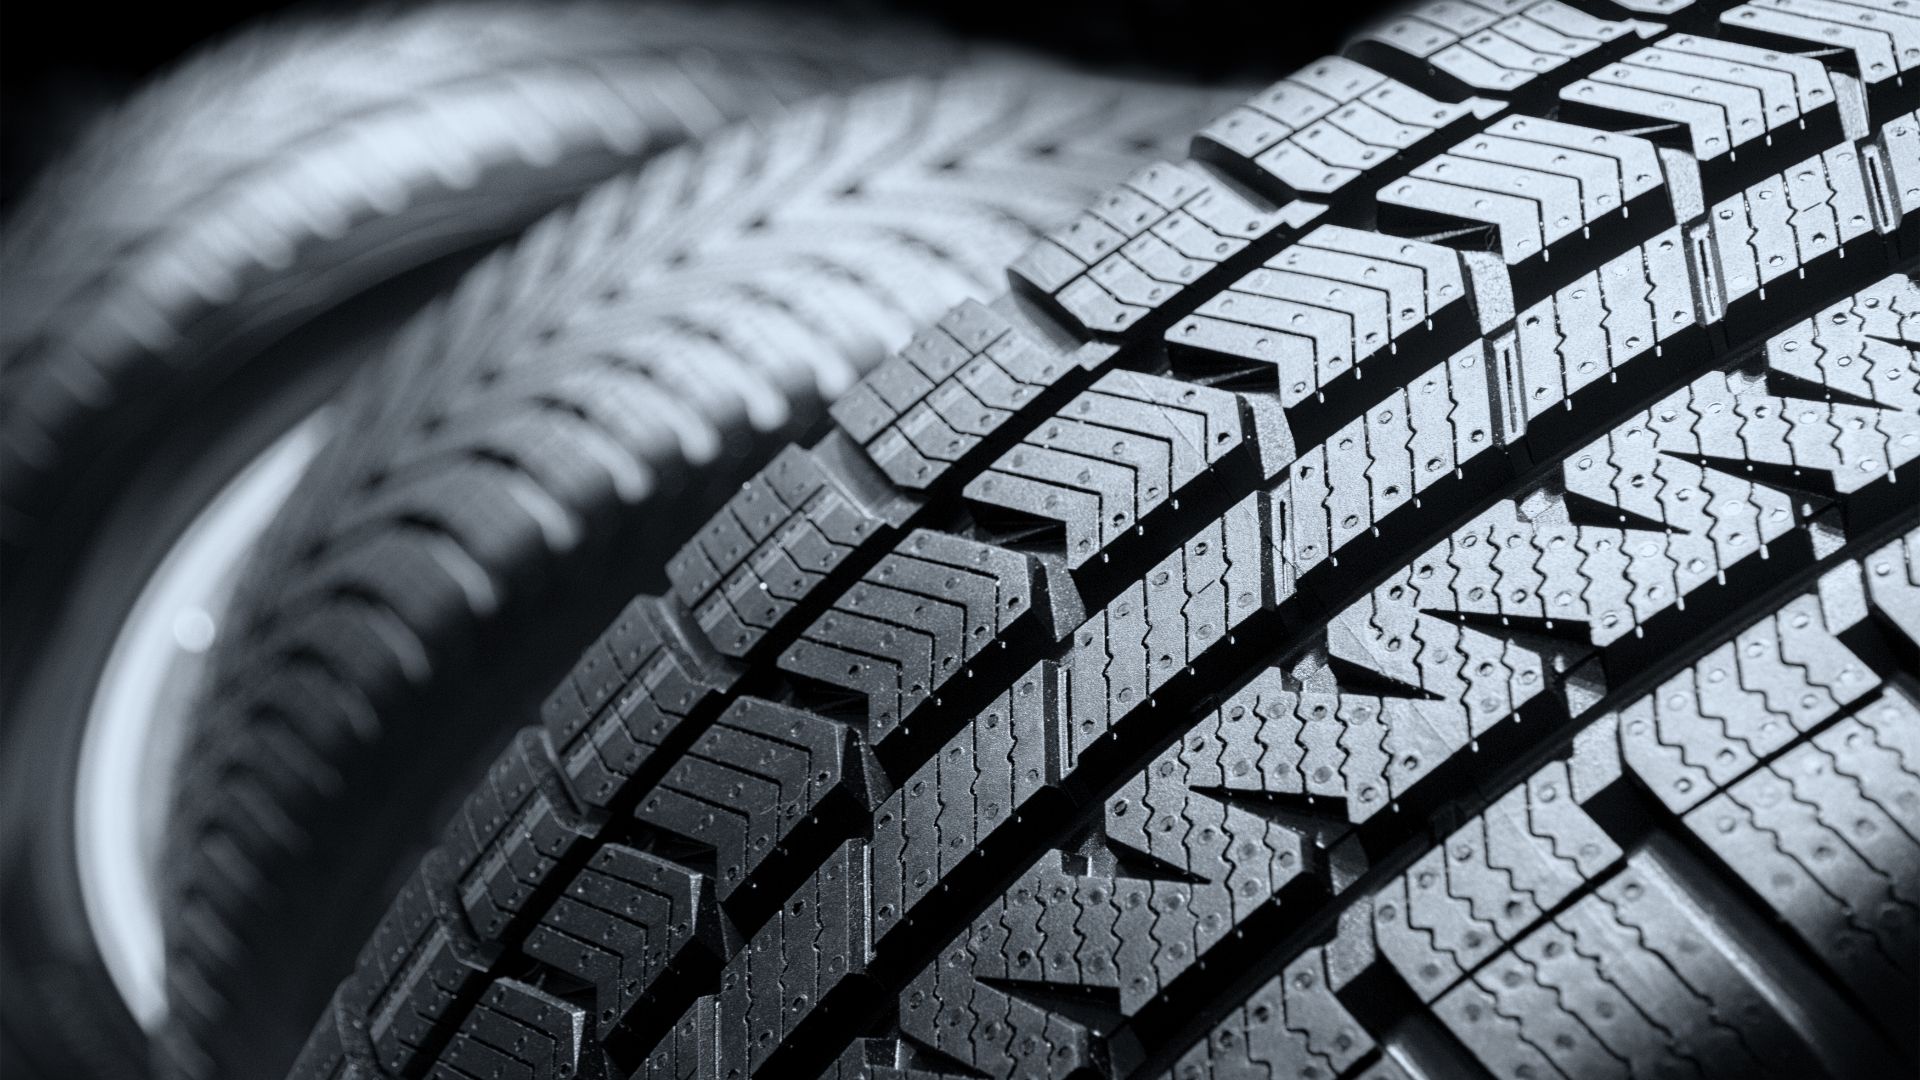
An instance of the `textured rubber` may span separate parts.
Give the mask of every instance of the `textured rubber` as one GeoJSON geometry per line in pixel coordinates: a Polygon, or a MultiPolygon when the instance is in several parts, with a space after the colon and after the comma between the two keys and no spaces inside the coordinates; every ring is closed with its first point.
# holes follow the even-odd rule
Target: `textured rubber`
{"type": "Polygon", "coordinates": [[[313,1016],[436,829],[573,660],[639,588],[662,586],[665,558],[781,443],[824,422],[825,403],[956,300],[993,294],[1005,265],[1036,237],[1224,106],[1231,93],[1066,76],[1017,65],[942,80],[895,83],[794,108],[777,121],[735,129],[599,190],[475,271],[446,303],[418,320],[343,401],[342,436],[311,469],[250,568],[183,777],[172,831],[179,903],[171,913],[169,973],[178,1035],[169,1063],[186,1074],[278,1075],[292,1059],[313,1016]]]}
{"type": "Polygon", "coordinates": [[[829,89],[951,63],[955,51],[935,37],[790,14],[580,1],[534,10],[495,0],[456,2],[268,24],[198,56],[95,125],[10,216],[1,257],[8,283],[0,302],[0,543],[7,560],[8,671],[33,644],[37,614],[60,602],[71,555],[143,453],[203,395],[294,329],[384,281],[506,235],[664,146],[829,89]]]}
{"type": "Polygon", "coordinates": [[[10,792],[22,806],[0,832],[10,872],[0,895],[9,968],[0,1033],[0,1070],[105,1077],[145,1075],[147,1046],[100,963],[75,871],[73,786],[87,705],[107,649],[158,555],[125,542],[117,527],[131,515],[154,533],[189,518],[205,472],[238,468],[261,450],[259,418],[300,414],[336,388],[349,361],[368,352],[341,344],[388,329],[498,239],[663,148],[745,116],[770,114],[802,98],[888,73],[941,67],[961,54],[937,36],[898,27],[716,5],[686,7],[579,2],[542,6],[444,0],[362,13],[281,19],[202,52],[98,121],[9,213],[0,263],[0,633],[0,729],[6,733],[10,792]]]}
{"type": "Polygon", "coordinates": [[[1147,167],[1014,263],[1010,297],[956,309],[839,400],[836,431],[771,463],[670,563],[671,591],[634,600],[497,762],[396,900],[303,1052],[294,1076],[1001,1077],[1867,1076],[1914,1071],[1920,859],[1920,512],[1910,490],[1920,449],[1920,22],[1899,7],[1829,0],[1720,4],[1438,0],[1259,95],[1197,136],[1193,160],[1147,167]]]}

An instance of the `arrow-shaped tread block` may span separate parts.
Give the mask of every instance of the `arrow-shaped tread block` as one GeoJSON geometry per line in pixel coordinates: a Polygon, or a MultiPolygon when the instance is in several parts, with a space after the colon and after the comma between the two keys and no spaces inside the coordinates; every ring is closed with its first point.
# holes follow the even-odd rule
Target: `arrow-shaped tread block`
{"type": "Polygon", "coordinates": [[[1471,339],[1475,326],[1458,252],[1438,245],[1335,226],[1322,226],[1206,301],[1165,333],[1174,364],[1203,375],[1210,366],[1249,372],[1271,371],[1271,379],[1295,434],[1303,439],[1329,426],[1319,413],[1352,397],[1342,419],[1379,396],[1362,397],[1362,380],[1377,379],[1382,393],[1398,377],[1413,374],[1414,356],[1428,347],[1453,348],[1471,339]]]}
{"type": "Polygon", "coordinates": [[[1727,10],[1720,17],[1721,25],[1738,33],[1753,33],[1797,51],[1845,50],[1851,52],[1855,70],[1867,89],[1875,114],[1883,116],[1913,107],[1920,98],[1920,17],[1891,10],[1890,6],[1841,0],[1759,0],[1727,10]]]}
{"type": "Polygon", "coordinates": [[[1110,350],[1094,350],[1078,358],[1055,353],[1014,329],[998,312],[977,302],[966,302],[913,338],[897,355],[878,366],[830,408],[839,428],[860,445],[892,482],[907,490],[925,490],[966,459],[983,441],[1085,361],[1102,361],[1110,350]]]}
{"type": "Polygon", "coordinates": [[[1330,802],[1329,813],[1343,813],[1347,822],[1362,823],[1391,806],[1420,779],[1469,745],[1499,718],[1472,712],[1458,702],[1286,688],[1281,672],[1269,668],[1195,726],[1186,741],[1190,749],[1209,747],[1205,757],[1190,764],[1189,780],[1198,787],[1253,794],[1296,796],[1310,804],[1330,802]]]}
{"type": "Polygon", "coordinates": [[[1262,210],[1196,165],[1161,162],[1140,170],[1069,223],[1049,232],[1010,266],[1013,281],[1059,309],[1059,314],[1088,335],[1119,336],[1183,294],[1221,264],[1255,242],[1306,226],[1323,208],[1315,204],[1292,202],[1275,211],[1262,210]]]}
{"type": "Polygon", "coordinates": [[[1811,57],[1682,33],[1635,52],[1560,90],[1561,100],[1576,107],[1623,114],[1628,122],[1643,126],[1680,125],[1686,129],[1692,154],[1709,169],[1766,155],[1776,135],[1817,127],[1833,138],[1839,137],[1836,97],[1826,66],[1811,57]]]}
{"type": "Polygon", "coordinates": [[[1363,31],[1354,49],[1360,56],[1390,64],[1394,70],[1411,69],[1417,61],[1452,85],[1453,89],[1510,94],[1572,61],[1600,50],[1601,55],[1659,31],[1659,26],[1637,21],[1611,21],[1597,18],[1558,0],[1521,4],[1499,0],[1456,0],[1450,3],[1430,5],[1363,31]]]}
{"type": "Polygon", "coordinates": [[[686,605],[715,648],[730,657],[746,656],[797,605],[808,599],[840,564],[871,540],[888,537],[912,510],[912,503],[893,489],[857,449],[831,436],[810,450],[789,446],[747,484],[666,565],[677,598],[686,605]]]}
{"type": "Polygon", "coordinates": [[[967,486],[964,494],[976,503],[1026,517],[1060,522],[1064,532],[1068,567],[1078,569],[1107,554],[1157,510],[1202,493],[1201,485],[1243,496],[1281,464],[1290,449],[1277,414],[1257,415],[1254,400],[1230,392],[1127,371],[1112,371],[1103,376],[967,486]],[[1277,453],[1264,452],[1263,441],[1278,443],[1277,453]]]}
{"type": "MultiPolygon", "coordinates": [[[[980,999],[979,989],[996,989],[1017,999],[1023,986],[1109,990],[1123,1019],[1168,993],[1175,981],[1197,970],[1257,912],[1278,902],[1280,891],[1304,875],[1320,875],[1315,838],[1195,789],[1220,775],[1219,746],[1196,738],[1191,745],[1177,742],[1107,799],[1102,829],[1109,840],[1170,871],[1167,879],[1069,869],[1064,855],[1046,855],[945,950],[944,958],[910,984],[901,1010],[903,1033],[976,1069],[991,1071],[1006,1060],[1004,1051],[982,1046],[976,1035],[984,1019],[957,1003],[980,999]]],[[[1014,1011],[1001,1021],[1012,1041],[1040,1036],[1056,1018],[1014,1011]]],[[[1085,1062],[1052,1061],[1053,1072],[1085,1062]]]]}
{"type": "MultiPolygon", "coordinates": [[[[1596,243],[1596,234],[1628,228],[1639,230],[1638,240],[1675,223],[1663,172],[1653,143],[1636,137],[1526,115],[1495,120],[1487,129],[1413,169],[1406,177],[1386,185],[1378,200],[1418,221],[1491,226],[1498,232],[1498,251],[1520,279],[1545,270],[1550,259],[1573,254],[1596,243]]],[[[1617,239],[1608,239],[1606,247],[1617,252],[1617,239]]]]}
{"type": "Polygon", "coordinates": [[[1773,336],[1765,347],[1768,369],[1859,403],[1875,403],[1909,414],[1920,414],[1920,283],[1903,276],[1892,276],[1837,303],[1773,336]]]}
{"type": "Polygon", "coordinates": [[[1033,615],[1040,571],[1030,557],[989,544],[917,529],[862,576],[779,657],[781,670],[862,694],[868,702],[868,743],[877,748],[908,727],[916,710],[935,697],[947,682],[968,672],[970,663],[989,649],[1004,648],[1013,629],[1033,615]]]}
{"type": "Polygon", "coordinates": [[[752,698],[741,698],[731,705],[701,736],[634,811],[636,817],[651,826],[713,849],[716,853],[715,889],[722,902],[741,889],[759,889],[757,871],[769,857],[787,846],[796,829],[828,810],[831,801],[860,802],[846,728],[816,715],[752,698]]]}
{"type": "Polygon", "coordinates": [[[1301,196],[1326,198],[1429,140],[1454,133],[1497,104],[1475,100],[1456,103],[1437,100],[1400,81],[1348,59],[1331,57],[1299,70],[1218,119],[1195,137],[1194,156],[1216,163],[1278,202],[1301,196]]]}
{"type": "Polygon", "coordinates": [[[711,964],[719,951],[718,909],[714,909],[710,883],[703,875],[656,856],[617,844],[604,845],[551,905],[521,944],[523,952],[594,987],[598,1033],[603,1040],[626,1014],[675,968],[699,958],[711,964]]]}
{"type": "Polygon", "coordinates": [[[654,597],[636,598],[587,650],[572,676],[542,704],[542,721],[571,794],[594,807],[605,807],[664,742],[677,733],[701,704],[731,686],[733,677],[718,666],[697,633],[673,613],[673,606],[654,597]]]}

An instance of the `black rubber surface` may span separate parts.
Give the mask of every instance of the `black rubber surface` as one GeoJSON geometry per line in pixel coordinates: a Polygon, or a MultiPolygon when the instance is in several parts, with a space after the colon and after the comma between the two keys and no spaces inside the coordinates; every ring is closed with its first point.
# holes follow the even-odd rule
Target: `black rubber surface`
{"type": "Polygon", "coordinates": [[[309,1041],[294,1076],[993,1077],[1879,1076],[1912,1073],[1920,992],[1920,511],[1911,491],[1920,443],[1920,21],[1896,4],[1774,0],[1752,5],[1442,0],[1266,91],[1201,132],[1190,160],[1147,167],[1015,261],[1009,297],[959,306],[838,401],[836,431],[778,456],[669,565],[672,589],[632,601],[497,762],[399,895],[309,1041]]]}
{"type": "Polygon", "coordinates": [[[170,1044],[169,1065],[188,1072],[267,1076],[286,1069],[315,1013],[434,831],[571,662],[638,589],[664,587],[664,561],[780,443],[823,424],[826,402],[955,301],[993,294],[1006,264],[1039,235],[1224,106],[1228,93],[1096,80],[1011,65],[942,80],[895,83],[794,108],[778,120],[733,130],[607,186],[531,231],[514,251],[481,265],[446,302],[418,319],[343,401],[342,434],[315,464],[261,546],[214,664],[214,686],[179,786],[170,974],[180,1040],[170,1044]]]}

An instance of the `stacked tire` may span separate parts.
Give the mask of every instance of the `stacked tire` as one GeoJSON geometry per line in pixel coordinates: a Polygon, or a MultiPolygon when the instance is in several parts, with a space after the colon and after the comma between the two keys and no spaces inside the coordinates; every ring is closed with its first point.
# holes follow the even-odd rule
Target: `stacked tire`
{"type": "Polygon", "coordinates": [[[1908,489],[1920,450],[1919,122],[1910,14],[1848,3],[1493,5],[1447,0],[1387,24],[1201,128],[1189,159],[1147,166],[1012,262],[1009,294],[954,309],[840,398],[831,431],[778,455],[667,564],[668,588],[633,599],[498,759],[397,898],[309,1042],[295,1076],[479,1074],[512,1058],[540,1076],[1310,1076],[1889,1075],[1913,1068],[1920,840],[1920,515],[1908,489]]]}
{"type": "Polygon", "coordinates": [[[928,30],[750,9],[576,2],[534,10],[500,2],[448,2],[339,18],[307,16],[252,28],[188,61],[94,124],[8,213],[0,354],[0,519],[6,804],[6,1022],[0,1052],[10,1073],[146,1076],[145,1034],[165,1018],[155,864],[198,675],[247,549],[339,418],[325,403],[407,320],[504,238],[667,147],[744,122],[763,122],[823,92],[955,62],[960,50],[928,30]]]}
{"type": "MultiPolygon", "coordinates": [[[[906,29],[732,10],[446,5],[244,37],[159,85],[102,126],[9,225],[6,264],[39,275],[9,302],[6,446],[8,863],[6,1067],[96,1075],[363,1077],[1292,1077],[1885,1076],[1920,1066],[1920,454],[1920,13],[1902,0],[1430,0],[1255,93],[1084,74],[906,29]]],[[[1034,18],[1109,61],[1142,39],[1217,74],[1259,61],[1254,14],[1134,4],[1034,18]]]]}

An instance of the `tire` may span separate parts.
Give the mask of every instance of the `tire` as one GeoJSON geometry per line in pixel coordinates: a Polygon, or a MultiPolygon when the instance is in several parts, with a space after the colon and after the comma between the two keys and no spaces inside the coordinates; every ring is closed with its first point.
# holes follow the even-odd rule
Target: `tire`
{"type": "Polygon", "coordinates": [[[215,389],[296,328],[398,276],[479,249],[665,145],[826,89],[950,62],[952,51],[933,39],[796,16],[583,2],[538,10],[483,0],[261,26],[191,60],[94,127],[11,215],[0,255],[8,279],[0,315],[0,555],[6,559],[6,673],[15,676],[34,654],[35,627],[65,596],[76,553],[133,468],[169,430],[226,423],[195,415],[215,389]]]}
{"type": "Polygon", "coordinates": [[[736,129],[608,185],[534,229],[514,251],[479,266],[450,298],[405,329],[387,360],[366,370],[344,405],[343,437],[321,455],[261,546],[237,598],[236,633],[215,650],[205,724],[192,736],[172,830],[168,974],[174,1011],[165,1064],[182,1075],[279,1075],[293,1058],[309,1024],[420,852],[544,693],[637,589],[661,586],[664,560],[781,442],[820,426],[826,402],[952,302],[997,291],[1005,264],[1036,236],[1225,103],[1223,93],[1109,81],[1005,67],[947,80],[899,82],[797,108],[773,125],[736,129]]]}
{"type": "MultiPolygon", "coordinates": [[[[111,936],[102,957],[101,889],[85,885],[86,739],[124,628],[191,529],[228,488],[335,392],[352,366],[501,237],[668,145],[877,75],[947,65],[961,54],[934,35],[779,13],[586,3],[543,7],[444,2],[401,10],[263,25],[194,58],[94,125],[10,214],[0,256],[7,284],[0,297],[0,689],[6,800],[0,918],[8,961],[0,1072],[133,1078],[149,1072],[144,1030],[163,1009],[158,920],[150,900],[135,928],[152,942],[140,951],[111,936]]],[[[155,759],[132,771],[164,776],[172,761],[155,759]]]]}
{"type": "Polygon", "coordinates": [[[633,601],[503,754],[399,894],[295,1066],[294,1077],[465,1075],[708,1077],[1900,1075],[1913,1072],[1920,847],[1920,516],[1909,491],[1920,454],[1920,119],[1905,15],[1813,0],[1655,12],[1446,1],[1389,24],[1208,126],[1189,161],[1147,168],[1015,262],[1010,296],[960,307],[838,400],[835,431],[780,456],[668,564],[672,589],[633,601]]]}

